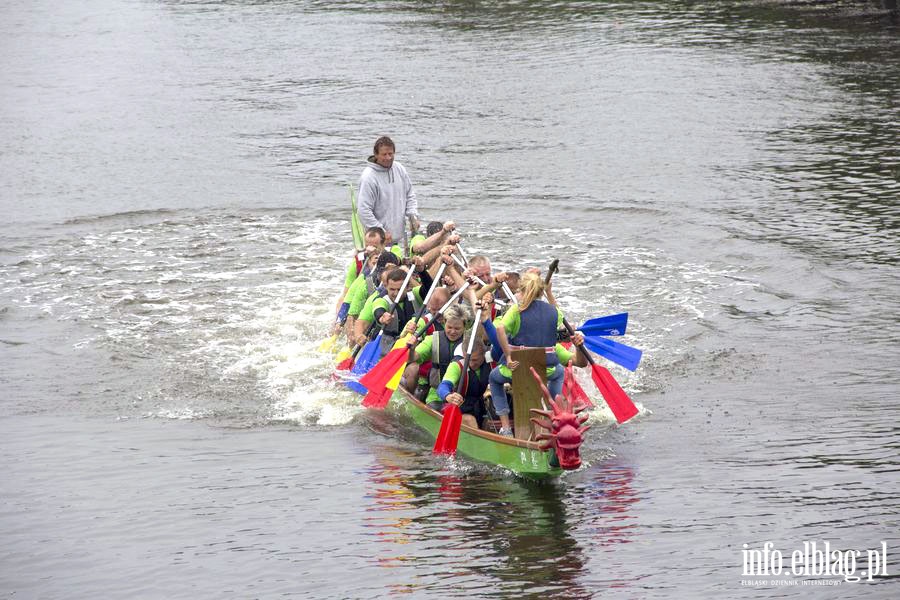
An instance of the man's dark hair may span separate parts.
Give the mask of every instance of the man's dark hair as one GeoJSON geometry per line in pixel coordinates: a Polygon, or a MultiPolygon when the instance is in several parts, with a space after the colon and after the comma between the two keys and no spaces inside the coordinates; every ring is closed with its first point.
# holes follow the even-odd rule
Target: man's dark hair
{"type": "Polygon", "coordinates": [[[377,139],[374,145],[374,154],[377,155],[381,146],[386,146],[392,149],[396,150],[394,142],[387,136],[382,136],[377,139]]]}
{"type": "Polygon", "coordinates": [[[367,229],[366,232],[367,235],[373,233],[379,235],[381,239],[381,242],[383,245],[386,239],[386,234],[383,228],[378,226],[374,226],[367,229]]]}
{"type": "Polygon", "coordinates": [[[376,271],[380,271],[388,264],[400,265],[400,259],[392,252],[388,250],[384,250],[379,257],[376,264],[376,271]]]}
{"type": "Polygon", "coordinates": [[[403,281],[406,279],[408,272],[402,269],[396,269],[387,275],[387,281],[403,281]]]}
{"type": "Polygon", "coordinates": [[[399,258],[392,252],[385,249],[379,256],[376,263],[376,267],[373,269],[372,276],[372,280],[376,286],[381,284],[381,275],[388,263],[399,267],[400,262],[399,258]]]}
{"type": "Polygon", "coordinates": [[[443,222],[439,221],[431,221],[427,226],[426,233],[426,237],[429,237],[442,230],[443,228],[443,222]]]}

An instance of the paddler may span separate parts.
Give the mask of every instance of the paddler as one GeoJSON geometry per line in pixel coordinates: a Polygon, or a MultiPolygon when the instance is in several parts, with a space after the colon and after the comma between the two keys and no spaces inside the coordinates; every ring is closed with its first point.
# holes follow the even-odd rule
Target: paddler
{"type": "MultiPolygon", "coordinates": [[[[360,252],[355,252],[353,257],[349,262],[345,274],[344,287],[336,306],[336,311],[342,321],[350,304],[347,298],[350,289],[355,281],[361,276],[370,274],[372,266],[367,266],[368,259],[374,256],[377,258],[385,248],[385,231],[379,227],[370,227],[366,232],[364,238],[365,247],[360,252]]],[[[391,249],[401,259],[402,253],[397,245],[391,249]]]]}
{"type": "MultiPolygon", "coordinates": [[[[415,260],[415,268],[421,279],[422,284],[402,294],[399,301],[392,310],[388,310],[392,302],[400,292],[406,277],[407,271],[403,268],[396,269],[389,274],[385,283],[386,292],[372,302],[372,317],[382,325],[381,355],[384,356],[392,347],[394,343],[408,321],[412,319],[423,302],[423,298],[432,284],[432,279],[425,268],[425,262],[418,256],[415,260]]],[[[367,315],[361,313],[355,327],[358,342],[365,337],[365,331],[372,320],[367,319],[367,315]]]]}
{"type": "MultiPolygon", "coordinates": [[[[452,298],[450,288],[440,287],[434,290],[426,305],[424,313],[418,321],[414,319],[409,321],[404,328],[404,333],[415,333],[417,337],[409,342],[415,347],[421,341],[436,332],[445,331],[446,313],[441,314],[440,309],[452,298]],[[431,324],[425,332],[421,330],[429,321],[431,324]]],[[[405,388],[411,393],[416,394],[418,390],[424,390],[417,396],[423,401],[429,386],[429,374],[432,366],[430,357],[426,357],[421,360],[415,360],[406,366],[401,381],[405,388]]],[[[446,281],[448,277],[453,284],[454,290],[465,283],[461,276],[454,267],[448,251],[442,255],[442,261],[447,267],[444,271],[450,273],[442,278],[446,281]]],[[[433,285],[439,285],[437,281],[433,285]]]]}
{"type": "Polygon", "coordinates": [[[415,390],[415,395],[437,410],[441,408],[441,400],[437,394],[437,389],[454,357],[454,353],[462,341],[468,323],[472,318],[467,306],[458,304],[446,309],[443,314],[443,329],[434,331],[431,335],[425,335],[421,342],[416,345],[412,361],[406,368],[404,375],[408,390],[415,390]],[[432,363],[428,375],[424,383],[418,380],[419,366],[427,362],[432,363]],[[418,384],[417,388],[412,384],[418,384]]]}
{"type": "Polygon", "coordinates": [[[374,260],[370,275],[357,278],[347,295],[349,306],[345,329],[349,341],[353,342],[360,336],[353,336],[356,329],[355,323],[361,314],[367,315],[370,323],[373,319],[371,315],[371,306],[377,296],[384,292],[384,280],[389,272],[400,265],[400,259],[391,251],[383,250],[374,260]]]}
{"type": "Polygon", "coordinates": [[[497,326],[497,336],[500,348],[504,355],[500,365],[490,373],[490,388],[494,407],[501,421],[500,435],[512,436],[509,416],[510,410],[504,384],[512,382],[512,371],[519,366],[518,362],[510,359],[510,350],[526,348],[544,348],[546,352],[547,376],[547,387],[554,398],[562,391],[564,368],[560,363],[556,353],[557,330],[564,317],[559,309],[542,300],[545,287],[540,275],[530,271],[521,278],[519,304],[510,307],[497,326]]]}
{"type": "MultiPolygon", "coordinates": [[[[437,390],[437,395],[441,401],[457,405],[460,409],[463,424],[477,429],[485,416],[484,396],[489,387],[490,366],[486,361],[486,349],[479,334],[474,341],[469,359],[469,365],[462,394],[455,391],[461,377],[463,366],[463,358],[458,350],[455,358],[448,367],[437,390]]],[[[466,336],[459,348],[468,348],[470,332],[466,336]]]]}

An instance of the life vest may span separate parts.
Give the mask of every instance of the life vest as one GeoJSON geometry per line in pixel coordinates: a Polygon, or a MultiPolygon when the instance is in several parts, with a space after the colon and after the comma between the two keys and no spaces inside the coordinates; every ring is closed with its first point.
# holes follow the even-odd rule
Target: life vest
{"type": "Polygon", "coordinates": [[[462,337],[455,342],[451,342],[444,331],[435,331],[432,335],[432,345],[431,368],[429,371],[429,383],[433,389],[437,389],[445,374],[447,369],[453,360],[454,354],[456,349],[462,341],[462,337]]]}
{"type": "MultiPolygon", "coordinates": [[[[403,328],[413,318],[421,305],[421,303],[414,291],[410,290],[402,300],[395,306],[394,313],[396,318],[382,328],[381,354],[384,355],[391,349],[399,336],[403,328]]],[[[386,293],[381,296],[386,298],[390,304],[391,300],[386,293]]]]}
{"type": "MultiPolygon", "coordinates": [[[[429,376],[432,364],[430,358],[419,365],[418,378],[421,380],[426,380],[429,376]]],[[[421,332],[420,336],[430,335],[437,331],[443,331],[443,326],[437,319],[428,328],[425,332],[421,332]]],[[[433,315],[427,311],[422,315],[421,324],[423,324],[429,321],[433,315]]]]}
{"type": "Polygon", "coordinates": [[[556,308],[548,303],[541,300],[534,300],[525,311],[520,312],[520,326],[517,334],[509,340],[511,345],[532,348],[538,348],[542,347],[547,349],[546,361],[549,368],[559,364],[555,351],[555,345],[557,341],[557,330],[558,312],[556,308]]]}
{"type": "Polygon", "coordinates": [[[463,373],[463,360],[458,358],[457,363],[463,379],[462,388],[463,403],[460,407],[460,411],[466,414],[471,414],[475,416],[477,421],[481,421],[484,409],[483,396],[489,386],[489,377],[491,370],[490,365],[485,361],[477,371],[470,369],[463,373]],[[471,372],[475,374],[475,377],[470,377],[471,372]]]}

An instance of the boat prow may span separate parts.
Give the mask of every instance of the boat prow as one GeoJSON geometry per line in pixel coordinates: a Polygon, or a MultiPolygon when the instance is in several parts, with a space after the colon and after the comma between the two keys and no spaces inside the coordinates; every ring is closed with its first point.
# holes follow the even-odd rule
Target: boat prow
{"type": "MultiPolygon", "coordinates": [[[[563,471],[556,460],[553,448],[542,450],[540,442],[506,437],[462,424],[460,428],[457,452],[467,457],[478,461],[501,466],[521,476],[534,479],[547,479],[559,476],[563,471]]],[[[398,390],[403,399],[406,412],[417,424],[428,432],[432,438],[436,438],[441,426],[442,415],[417,399],[401,386],[398,390]]]]}

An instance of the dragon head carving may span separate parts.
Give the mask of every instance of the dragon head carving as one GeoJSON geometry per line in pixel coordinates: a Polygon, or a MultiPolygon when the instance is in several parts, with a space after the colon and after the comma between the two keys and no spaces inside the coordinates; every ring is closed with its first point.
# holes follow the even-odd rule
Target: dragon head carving
{"type": "Polygon", "coordinates": [[[554,399],[536,371],[531,367],[532,374],[538,382],[545,399],[550,406],[550,410],[531,409],[532,413],[544,418],[531,417],[531,422],[545,430],[536,437],[541,443],[541,448],[545,450],[553,448],[556,452],[561,468],[568,470],[576,469],[581,465],[580,450],[584,434],[591,426],[583,424],[589,417],[585,414],[580,414],[588,407],[584,405],[575,406],[573,402],[561,394],[554,399]]]}

